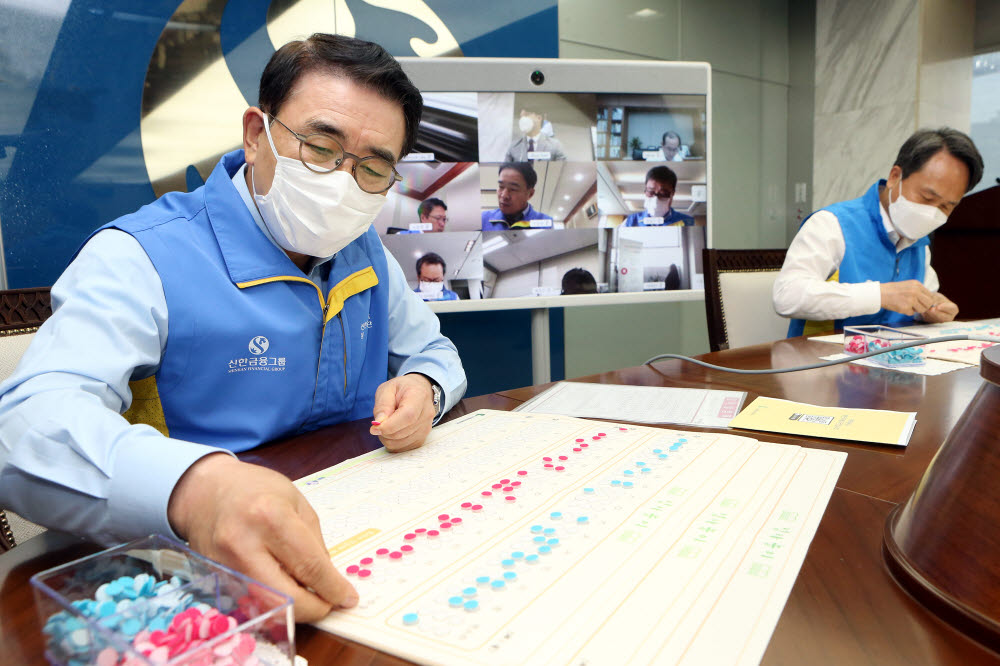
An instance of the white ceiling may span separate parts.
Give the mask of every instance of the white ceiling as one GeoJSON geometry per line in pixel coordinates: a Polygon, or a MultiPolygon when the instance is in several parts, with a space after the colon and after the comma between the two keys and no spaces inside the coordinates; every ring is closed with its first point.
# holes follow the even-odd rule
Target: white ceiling
{"type": "Polygon", "coordinates": [[[527,264],[532,263],[590,246],[597,247],[600,229],[587,229],[543,230],[521,230],[490,232],[483,232],[484,255],[483,262],[497,272],[503,272],[527,264]],[[501,237],[508,242],[505,246],[492,248],[491,238],[501,237]]]}

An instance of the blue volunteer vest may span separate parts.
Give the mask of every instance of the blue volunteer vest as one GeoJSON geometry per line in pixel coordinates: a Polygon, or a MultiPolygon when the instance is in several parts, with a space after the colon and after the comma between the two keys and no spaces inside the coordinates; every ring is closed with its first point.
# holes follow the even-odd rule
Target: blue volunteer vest
{"type": "Polygon", "coordinates": [[[330,293],[324,294],[259,229],[231,180],[244,161],[242,149],[225,155],[204,186],[190,193],[170,193],[135,212],[106,225],[129,233],[144,247],[162,282],[168,310],[168,338],[158,371],[151,377],[130,383],[134,401],[125,416],[132,423],[149,423],[171,437],[241,451],[270,440],[340,422],[371,417],[375,391],[388,375],[388,296],[387,259],[375,229],[371,229],[338,253],[329,272],[330,293]]]}
{"type": "MultiPolygon", "coordinates": [[[[858,199],[837,203],[823,209],[832,213],[838,218],[845,240],[845,253],[837,273],[830,279],[843,283],[859,283],[867,281],[888,282],[912,280],[923,281],[925,274],[925,249],[930,242],[926,236],[898,253],[890,240],[882,223],[880,208],[879,191],[886,181],[880,180],[858,199]]],[[[913,323],[914,317],[884,309],[873,314],[853,317],[833,322],[836,330],[842,330],[843,326],[877,324],[896,327],[913,323]]],[[[807,321],[802,319],[791,319],[787,337],[803,335],[807,321]]]]}

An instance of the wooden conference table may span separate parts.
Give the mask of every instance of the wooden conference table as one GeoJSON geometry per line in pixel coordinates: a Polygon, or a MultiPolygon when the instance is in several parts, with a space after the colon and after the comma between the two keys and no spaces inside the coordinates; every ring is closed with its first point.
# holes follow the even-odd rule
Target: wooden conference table
{"type": "MultiPolygon", "coordinates": [[[[847,462],[762,662],[769,665],[829,665],[1000,664],[1000,657],[942,623],[898,587],[887,571],[881,556],[882,529],[889,511],[909,496],[937,450],[982,382],[976,368],[927,377],[847,364],[819,370],[783,375],[747,376],[713,371],[678,361],[662,361],[651,367],[642,366],[586,377],[579,381],[638,385],[692,387],[748,391],[747,402],[760,395],[820,404],[919,412],[911,442],[905,449],[739,432],[758,439],[848,452],[847,462]]],[[[0,664],[44,664],[42,637],[28,580],[34,573],[98,549],[67,536],[48,532],[0,556],[0,664]]],[[[240,457],[275,469],[295,479],[378,447],[365,422],[353,422],[262,447],[240,457]]],[[[699,358],[718,364],[744,368],[783,367],[807,363],[833,351],[832,346],[799,338],[703,355],[699,358]]],[[[406,663],[394,657],[336,637],[302,624],[297,629],[297,651],[315,665],[338,663],[382,665],[406,663]]],[[[454,418],[481,408],[509,410],[545,389],[543,385],[463,400],[447,417],[454,418]]]]}

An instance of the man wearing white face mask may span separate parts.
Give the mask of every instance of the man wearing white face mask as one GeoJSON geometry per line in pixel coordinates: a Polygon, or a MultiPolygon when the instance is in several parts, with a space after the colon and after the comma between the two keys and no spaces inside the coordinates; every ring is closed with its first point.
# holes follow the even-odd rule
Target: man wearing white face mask
{"type": "Polygon", "coordinates": [[[622,224],[627,227],[656,226],[694,226],[694,218],[671,207],[676,189],[677,177],[674,171],[665,166],[658,166],[651,169],[646,173],[644,195],[644,210],[639,212],[630,214],[622,224]]]}
{"type": "Polygon", "coordinates": [[[243,114],[243,149],[225,154],[201,189],[172,193],[95,231],[52,289],[53,314],[36,335],[18,369],[0,388],[0,503],[39,523],[110,544],[158,531],[188,540],[194,549],[294,596],[296,618],[306,622],[357,602],[357,592],[332,566],[315,514],[300,492],[281,474],[237,460],[233,454],[279,438],[346,421],[375,418],[371,430],[391,452],[421,446],[434,421],[461,398],[467,382],[455,347],[440,331],[438,320],[410,288],[398,263],[385,251],[371,223],[398,177],[394,164],[413,147],[422,109],[422,98],[394,59],[377,44],[339,36],[319,34],[284,46],[273,55],[261,78],[259,104],[243,114]]]}
{"type": "Polygon", "coordinates": [[[876,183],[859,199],[832,205],[807,217],[790,246],[782,269],[773,287],[773,300],[776,313],[791,318],[788,336],[808,335],[846,325],[880,324],[890,326],[906,325],[919,318],[927,322],[952,321],[958,313],[957,305],[938,292],[939,282],[931,265],[928,234],[945,222],[962,197],[981,180],[983,168],[982,158],[969,136],[950,128],[917,131],[901,147],[887,178],[876,183]]]}
{"type": "Polygon", "coordinates": [[[435,253],[429,252],[416,261],[416,272],[418,280],[418,287],[415,291],[424,301],[439,300],[459,300],[457,293],[446,288],[444,284],[446,265],[442,257],[435,253]]]}
{"type": "Polygon", "coordinates": [[[543,131],[544,117],[539,113],[522,108],[518,121],[518,127],[522,136],[513,141],[506,153],[504,162],[525,162],[537,160],[546,160],[553,161],[566,160],[561,143],[549,133],[543,131]]]}

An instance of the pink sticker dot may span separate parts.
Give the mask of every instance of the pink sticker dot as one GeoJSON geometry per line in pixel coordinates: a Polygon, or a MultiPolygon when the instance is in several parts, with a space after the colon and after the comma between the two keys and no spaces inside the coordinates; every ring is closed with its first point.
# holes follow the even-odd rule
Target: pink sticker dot
{"type": "Polygon", "coordinates": [[[553,458],[549,457],[543,457],[542,460],[546,462],[551,462],[553,458]]]}
{"type": "Polygon", "coordinates": [[[400,547],[400,551],[405,552],[403,553],[408,553],[413,551],[413,547],[409,545],[404,545],[400,547]]]}
{"type": "Polygon", "coordinates": [[[499,481],[502,484],[509,484],[511,480],[507,479],[503,479],[499,481]]]}
{"type": "Polygon", "coordinates": [[[346,573],[351,574],[356,574],[360,569],[361,568],[357,565],[351,565],[346,568],[346,573]]]}
{"type": "Polygon", "coordinates": [[[379,556],[384,556],[388,554],[389,550],[386,548],[381,548],[376,550],[376,555],[379,556]]]}
{"type": "Polygon", "coordinates": [[[580,448],[572,448],[573,452],[580,452],[583,450],[580,448]]]}
{"type": "Polygon", "coordinates": [[[364,566],[370,565],[373,563],[373,559],[369,557],[365,557],[360,560],[360,564],[364,566]]]}
{"type": "Polygon", "coordinates": [[[621,427],[620,426],[619,431],[623,431],[623,432],[627,431],[627,428],[621,427]]]}
{"type": "Polygon", "coordinates": [[[440,521],[446,521],[450,518],[448,514],[441,514],[436,518],[440,521]]]}
{"type": "Polygon", "coordinates": [[[552,468],[553,466],[553,464],[549,463],[547,463],[543,466],[546,468],[552,468]]]}
{"type": "Polygon", "coordinates": [[[566,468],[562,466],[557,466],[556,468],[555,466],[555,471],[562,471],[566,468]]]}
{"type": "Polygon", "coordinates": [[[496,483],[491,486],[494,489],[498,489],[502,488],[502,484],[498,483],[496,483]]]}
{"type": "Polygon", "coordinates": [[[370,576],[371,575],[371,571],[367,569],[362,569],[360,570],[359,570],[357,575],[362,578],[366,578],[370,576]]]}
{"type": "Polygon", "coordinates": [[[594,436],[593,435],[592,440],[598,440],[601,438],[598,436],[594,436]]]}
{"type": "Polygon", "coordinates": [[[605,437],[606,435],[607,434],[602,432],[597,434],[599,435],[597,436],[601,437],[605,437]]]}
{"type": "Polygon", "coordinates": [[[492,496],[492,492],[488,491],[484,491],[480,494],[485,497],[489,497],[492,496]]]}
{"type": "Polygon", "coordinates": [[[446,530],[451,528],[452,524],[449,522],[442,522],[439,526],[441,530],[446,530]]]}
{"type": "Polygon", "coordinates": [[[430,530],[426,533],[428,537],[437,537],[440,533],[436,530],[430,530]]]}
{"type": "Polygon", "coordinates": [[[514,502],[516,499],[516,497],[512,496],[508,496],[504,498],[506,499],[505,500],[509,502],[514,502]]]}
{"type": "Polygon", "coordinates": [[[514,490],[514,487],[512,486],[507,486],[503,487],[503,489],[504,492],[510,492],[514,490]]]}
{"type": "Polygon", "coordinates": [[[568,457],[566,456],[559,456],[558,458],[563,461],[568,460],[568,457]]]}
{"type": "Polygon", "coordinates": [[[466,509],[467,509],[471,508],[472,504],[471,502],[465,502],[461,504],[461,508],[466,509]]]}
{"type": "Polygon", "coordinates": [[[463,520],[459,517],[456,517],[452,519],[451,523],[454,525],[460,524],[462,521],[463,520]]]}
{"type": "Polygon", "coordinates": [[[427,530],[424,528],[419,528],[414,530],[414,532],[417,534],[422,534],[426,532],[427,530]]]}
{"type": "Polygon", "coordinates": [[[584,439],[582,438],[578,438],[574,440],[578,443],[583,442],[584,442],[584,439]]]}
{"type": "Polygon", "coordinates": [[[529,473],[525,470],[521,470],[517,472],[518,477],[519,476],[524,476],[528,474],[529,473]]]}
{"type": "Polygon", "coordinates": [[[515,481],[510,484],[514,487],[519,487],[521,484],[521,482],[519,481],[515,481]]]}
{"type": "Polygon", "coordinates": [[[394,551],[389,554],[390,559],[399,559],[402,557],[402,553],[398,551],[394,551]]]}
{"type": "Polygon", "coordinates": [[[404,540],[411,540],[415,539],[417,535],[414,533],[408,533],[403,536],[404,540]]]}
{"type": "Polygon", "coordinates": [[[587,448],[589,445],[585,443],[584,443],[580,445],[582,449],[583,448],[587,448]]]}
{"type": "Polygon", "coordinates": [[[478,504],[471,506],[471,509],[473,512],[477,512],[482,510],[483,506],[478,504]]]}

